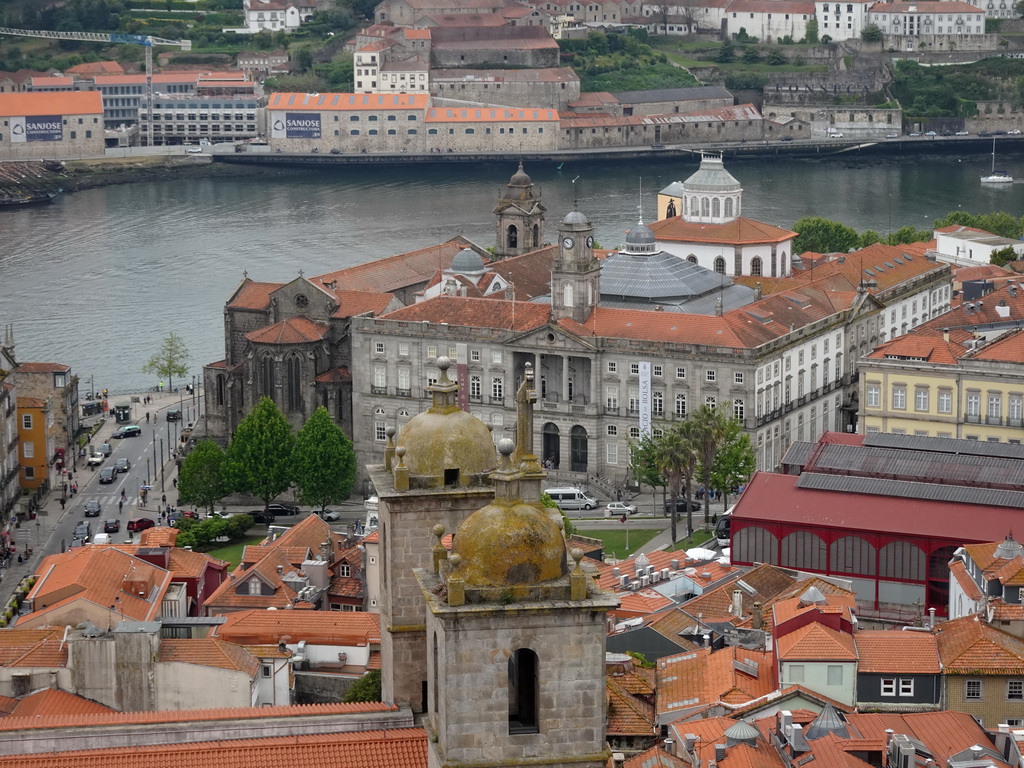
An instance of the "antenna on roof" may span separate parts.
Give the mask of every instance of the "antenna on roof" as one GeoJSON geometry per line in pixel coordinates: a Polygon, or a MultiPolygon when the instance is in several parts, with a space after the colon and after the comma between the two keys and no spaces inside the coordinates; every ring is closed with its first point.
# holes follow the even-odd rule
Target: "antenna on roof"
{"type": "Polygon", "coordinates": [[[642,210],[643,195],[642,186],[642,175],[639,180],[639,204],[637,205],[639,218],[642,222],[643,217],[642,210]]]}
{"type": "Polygon", "coordinates": [[[573,191],[574,211],[577,207],[578,201],[578,191],[576,185],[576,183],[580,177],[578,174],[572,181],[573,187],[573,191]]]}

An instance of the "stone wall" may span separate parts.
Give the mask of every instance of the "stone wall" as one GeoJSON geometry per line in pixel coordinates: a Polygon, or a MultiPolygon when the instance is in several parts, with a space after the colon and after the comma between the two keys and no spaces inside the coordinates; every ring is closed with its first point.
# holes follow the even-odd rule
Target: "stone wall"
{"type": "Polygon", "coordinates": [[[339,675],[297,671],[294,675],[293,705],[336,703],[341,702],[348,691],[359,678],[344,677],[339,675]]]}
{"type": "Polygon", "coordinates": [[[886,49],[895,52],[904,52],[911,54],[917,51],[933,52],[942,51],[994,51],[999,50],[999,36],[987,34],[973,35],[932,35],[883,35],[883,44],[886,49]]]}
{"type": "Polygon", "coordinates": [[[12,141],[10,119],[5,117],[0,124],[0,160],[6,160],[73,157],[85,157],[103,154],[105,143],[104,127],[101,115],[63,116],[63,139],[59,141],[34,141],[18,142],[12,141]]]}
{"type": "Polygon", "coordinates": [[[570,103],[580,99],[580,80],[550,82],[503,79],[499,76],[460,76],[457,71],[450,71],[440,78],[435,72],[431,74],[430,92],[434,97],[464,100],[490,104],[498,104],[517,107],[535,107],[539,104],[551,105],[560,110],[565,110],[570,103]]]}

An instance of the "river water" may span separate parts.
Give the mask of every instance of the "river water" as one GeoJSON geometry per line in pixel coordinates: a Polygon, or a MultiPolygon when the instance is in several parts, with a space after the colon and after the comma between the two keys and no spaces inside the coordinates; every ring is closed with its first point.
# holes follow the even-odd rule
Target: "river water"
{"type": "MultiPolygon", "coordinates": [[[[223,305],[245,273],[259,281],[287,281],[300,274],[313,275],[426,246],[462,234],[484,246],[493,244],[494,226],[491,210],[501,189],[516,169],[506,164],[344,168],[251,178],[182,180],[108,187],[67,195],[50,206],[0,210],[0,324],[13,323],[19,360],[69,363],[87,392],[93,375],[95,387],[117,391],[145,389],[157,382],[140,370],[170,330],[182,335],[191,352],[191,374],[199,375],[202,365],[223,357],[223,305]]],[[[929,228],[934,219],[959,208],[975,213],[1003,210],[1022,215],[1022,184],[982,186],[977,179],[991,167],[988,154],[960,157],[869,158],[846,160],[728,160],[727,167],[744,187],[744,215],[785,227],[804,216],[817,215],[883,233],[906,224],[929,228]]],[[[525,167],[541,191],[548,214],[546,239],[554,242],[557,223],[578,198],[579,209],[592,219],[599,244],[616,247],[642,210],[647,220],[654,215],[656,192],[672,181],[684,180],[698,168],[696,159],[652,162],[538,164],[525,167]]],[[[1000,156],[1000,166],[1024,179],[1024,155],[1000,156]]]]}

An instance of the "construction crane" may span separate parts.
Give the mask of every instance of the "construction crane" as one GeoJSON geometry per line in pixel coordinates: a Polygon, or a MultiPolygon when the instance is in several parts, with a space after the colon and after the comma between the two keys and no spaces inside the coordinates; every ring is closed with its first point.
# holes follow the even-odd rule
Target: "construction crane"
{"type": "Polygon", "coordinates": [[[152,61],[152,47],[158,45],[177,46],[183,51],[190,51],[192,47],[192,40],[168,40],[152,36],[128,34],[124,33],[72,32],[44,30],[31,30],[0,27],[0,34],[5,35],[54,39],[121,44],[137,44],[145,47],[146,90],[147,108],[149,116],[147,123],[147,146],[153,146],[153,101],[154,95],[152,77],[153,68],[152,61]]]}

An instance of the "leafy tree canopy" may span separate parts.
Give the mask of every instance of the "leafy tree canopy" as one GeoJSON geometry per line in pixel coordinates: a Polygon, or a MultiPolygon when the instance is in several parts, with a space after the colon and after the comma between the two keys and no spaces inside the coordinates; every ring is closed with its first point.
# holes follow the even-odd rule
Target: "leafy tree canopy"
{"type": "Polygon", "coordinates": [[[228,448],[225,464],[225,475],[230,487],[237,491],[249,493],[263,500],[265,506],[290,486],[292,479],[291,461],[295,439],[290,426],[272,399],[264,396],[240,423],[228,448]]]}
{"type": "Polygon", "coordinates": [[[343,703],[370,702],[379,702],[381,699],[381,675],[380,670],[371,670],[355,681],[346,693],[343,699],[343,703]]]}
{"type": "Polygon", "coordinates": [[[311,415],[297,435],[292,456],[292,470],[302,503],[323,509],[329,504],[339,502],[348,498],[355,480],[356,470],[356,458],[352,443],[340,428],[332,420],[327,410],[321,406],[311,415]]]}
{"type": "Polygon", "coordinates": [[[799,234],[794,243],[794,252],[801,253],[809,251],[817,253],[845,252],[860,246],[860,239],[855,230],[844,224],[820,217],[805,217],[794,223],[793,230],[799,234]]]}
{"type": "Polygon", "coordinates": [[[871,23],[866,25],[862,30],[861,36],[863,41],[875,43],[882,41],[883,37],[882,31],[877,24],[871,23]]]}
{"type": "Polygon", "coordinates": [[[726,423],[726,429],[711,466],[710,486],[724,494],[728,494],[735,488],[747,482],[756,468],[756,456],[749,435],[743,430],[741,422],[736,419],[729,419],[726,423]]]}
{"type": "Polygon", "coordinates": [[[182,377],[187,374],[190,354],[182,338],[172,331],[163,341],[159,349],[142,368],[142,372],[153,374],[159,377],[161,381],[166,378],[168,391],[173,391],[173,380],[175,376],[182,377]]]}
{"type": "Polygon", "coordinates": [[[212,440],[201,440],[184,460],[179,473],[178,490],[181,502],[198,506],[213,512],[215,504],[230,492],[224,476],[224,463],[226,459],[224,451],[212,440]]]}

